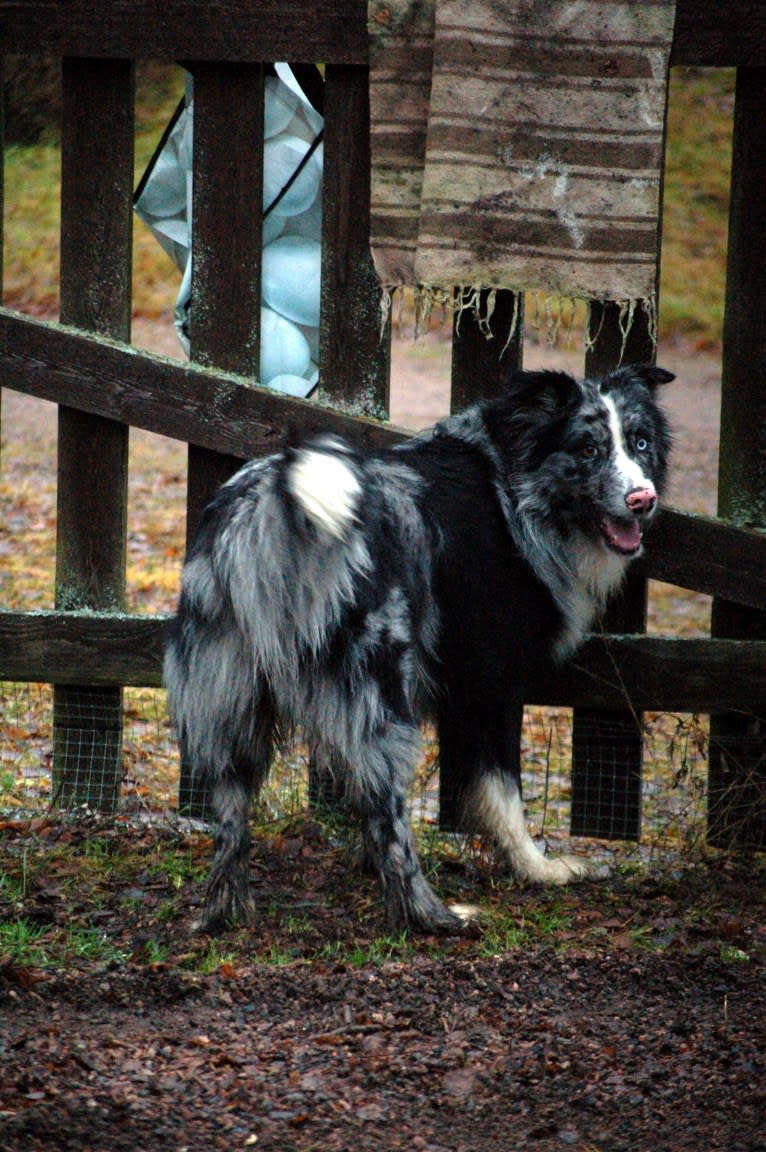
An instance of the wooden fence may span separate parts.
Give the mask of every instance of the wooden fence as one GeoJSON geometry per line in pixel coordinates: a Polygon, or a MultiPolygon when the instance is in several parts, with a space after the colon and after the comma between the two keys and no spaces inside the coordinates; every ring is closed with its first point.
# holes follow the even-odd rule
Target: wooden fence
{"type": "MultiPolygon", "coordinates": [[[[63,58],[61,324],[48,324],[0,309],[0,384],[59,404],[59,483],[55,610],[41,613],[0,611],[0,679],[54,683],[55,782],[63,801],[83,800],[73,769],[66,733],[89,731],[103,749],[95,800],[112,807],[120,790],[121,686],[160,684],[163,620],[124,614],[128,428],[136,425],[189,443],[188,525],[191,532],[206,498],[242,459],[274,450],[288,425],[301,432],[330,427],[366,445],[390,444],[405,433],[342,411],[362,391],[387,408],[389,355],[379,335],[378,290],[369,255],[369,126],[366,6],[363,0],[294,0],[288,8],[255,0],[218,5],[144,0],[43,0],[0,4],[0,53],[43,54],[63,58]],[[321,382],[337,410],[258,388],[262,158],[263,63],[276,60],[325,62],[321,382]],[[133,79],[136,58],[184,61],[195,83],[193,330],[191,365],[171,363],[129,348],[133,158],[133,79]]],[[[609,636],[591,639],[569,670],[532,688],[530,702],[574,706],[572,831],[627,839],[638,835],[641,785],[641,736],[635,717],[644,709],[712,713],[709,837],[718,844],[766,845],[765,781],[766,651],[766,497],[766,217],[758,201],[766,180],[766,6],[735,1],[725,11],[711,0],[679,0],[671,63],[738,67],[722,396],[720,520],[665,510],[653,534],[651,555],[608,616],[609,636]],[[714,596],[712,637],[707,641],[642,637],[649,576],[714,596]],[[600,723],[609,734],[610,754],[590,735],[600,723]],[[604,792],[621,797],[618,805],[593,803],[604,792]]],[[[492,390],[521,352],[520,335],[500,366],[495,350],[466,316],[453,339],[452,398],[456,408],[492,390]]],[[[593,307],[591,322],[600,337],[585,358],[585,371],[599,374],[619,362],[622,340],[616,307],[593,307]]],[[[632,329],[624,358],[646,362],[654,355],[650,334],[639,318],[632,329]]],[[[450,780],[441,781],[442,819],[450,822],[450,780]]],[[[505,292],[497,305],[510,318],[518,302],[505,292]]]]}

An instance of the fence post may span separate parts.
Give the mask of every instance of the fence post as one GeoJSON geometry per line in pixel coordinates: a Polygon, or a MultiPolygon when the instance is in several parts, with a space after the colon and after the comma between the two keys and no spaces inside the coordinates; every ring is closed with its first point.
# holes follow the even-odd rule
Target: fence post
{"type": "MultiPolygon", "coordinates": [[[[580,708],[575,710],[573,724],[571,834],[609,839],[639,839],[641,827],[641,788],[643,741],[639,717],[627,706],[624,711],[606,712],[580,708]]],[[[586,352],[585,366],[586,376],[595,377],[606,374],[620,363],[651,363],[654,359],[654,346],[646,313],[638,309],[625,344],[620,323],[619,304],[593,302],[590,313],[590,336],[598,335],[593,347],[586,352]]],[[[645,631],[647,584],[641,567],[634,563],[621,593],[608,608],[602,623],[605,632],[636,633],[645,631]]]]}
{"type": "MultiPolygon", "coordinates": [[[[451,412],[457,412],[480,399],[498,393],[513,369],[521,367],[523,354],[524,310],[524,296],[508,291],[497,291],[491,321],[492,338],[488,339],[473,308],[454,315],[451,369],[451,412]],[[513,329],[513,338],[505,344],[513,329]]],[[[460,826],[462,765],[449,760],[440,750],[439,765],[439,824],[443,830],[458,830],[460,826]]],[[[479,316],[487,309],[489,293],[485,291],[480,295],[479,316]]]]}
{"type": "MultiPolygon", "coordinates": [[[[263,162],[263,65],[251,63],[225,64],[203,63],[190,65],[194,81],[194,127],[192,253],[191,359],[201,363],[254,377],[259,377],[263,162]]],[[[188,455],[187,544],[191,542],[202,510],[219,485],[231,476],[242,461],[190,444],[188,455]]],[[[190,765],[182,763],[179,787],[179,810],[183,815],[202,818],[209,815],[208,797],[201,783],[193,779],[190,765]]]]}
{"type": "MultiPolygon", "coordinates": [[[[129,60],[64,58],[63,65],[61,264],[61,322],[125,340],[130,338],[134,71],[129,60]]],[[[128,426],[60,407],[58,441],[58,504],[56,574],[56,606],[61,609],[88,608],[107,610],[124,608],[126,541],[128,426]]],[[[109,811],[118,803],[122,768],[121,688],[56,686],[54,693],[53,790],[61,806],[83,803],[109,811]]]]}
{"type": "MultiPolygon", "coordinates": [[[[718,515],[737,526],[766,530],[766,465],[764,461],[766,418],[766,272],[762,259],[766,244],[766,220],[757,190],[766,182],[766,68],[742,68],[737,69],[732,165],[732,176],[723,349],[718,515]]],[[[717,847],[759,850],[766,848],[766,707],[759,718],[732,713],[712,715],[710,732],[708,840],[717,847]]],[[[717,638],[766,639],[766,614],[718,599],[713,602],[712,632],[717,638]]]]}
{"type": "Polygon", "coordinates": [[[388,330],[381,333],[380,290],[369,247],[370,221],[369,68],[328,64],[325,68],[322,266],[320,348],[320,376],[322,389],[330,402],[356,411],[360,402],[366,410],[358,414],[387,415],[389,403],[390,342],[388,330]]]}
{"type": "MultiPolygon", "coordinates": [[[[389,409],[390,332],[381,332],[380,291],[369,248],[370,208],[369,68],[327,64],[325,71],[321,314],[320,327],[320,384],[329,402],[361,415],[384,417],[389,409]]],[[[309,760],[309,800],[312,806],[337,806],[342,797],[343,772],[336,771],[320,749],[312,748],[309,760]]]]}
{"type": "MultiPolygon", "coordinates": [[[[0,54],[0,155],[4,155],[4,58],[0,54]]],[[[0,227],[0,302],[3,298],[3,266],[4,260],[3,237],[4,229],[0,227]]],[[[4,165],[0,161],[0,221],[4,220],[4,165]]],[[[2,389],[0,385],[0,433],[2,430],[2,389]]]]}

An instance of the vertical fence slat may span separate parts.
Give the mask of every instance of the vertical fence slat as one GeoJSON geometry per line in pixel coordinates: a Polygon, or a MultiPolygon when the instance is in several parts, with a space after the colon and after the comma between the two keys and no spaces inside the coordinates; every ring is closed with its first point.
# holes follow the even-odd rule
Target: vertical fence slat
{"type": "Polygon", "coordinates": [[[387,329],[381,334],[380,311],[380,290],[370,254],[370,165],[368,68],[328,65],[325,70],[322,271],[320,347],[320,376],[323,390],[331,402],[365,414],[387,414],[389,403],[390,340],[387,329]]]}
{"type": "MultiPolygon", "coordinates": [[[[324,395],[333,404],[361,415],[386,416],[389,408],[390,334],[388,325],[381,331],[380,290],[369,249],[370,209],[369,73],[366,67],[327,65],[325,70],[321,311],[320,328],[320,381],[324,395]]],[[[312,805],[336,806],[342,799],[341,775],[316,747],[312,749],[309,766],[309,800],[312,805]]]]}
{"type": "MultiPolygon", "coordinates": [[[[521,367],[523,354],[524,296],[508,291],[497,291],[494,306],[489,322],[492,334],[489,340],[473,309],[455,313],[453,324],[451,375],[451,412],[457,412],[480,399],[498,393],[513,369],[521,367]]],[[[479,302],[479,316],[486,315],[489,293],[484,291],[479,302]]]]}
{"type": "MultiPolygon", "coordinates": [[[[641,785],[643,746],[639,717],[627,707],[625,711],[605,713],[589,709],[575,709],[573,724],[571,834],[609,839],[639,840],[641,827],[641,785]]],[[[655,356],[647,314],[638,310],[626,342],[623,337],[619,307],[612,303],[593,303],[590,316],[590,335],[598,334],[594,345],[586,354],[585,370],[588,377],[603,375],[623,363],[651,363],[655,356]]],[[[619,597],[613,601],[602,624],[607,632],[636,633],[645,631],[647,584],[640,567],[634,565],[619,597]]]]}
{"type": "MultiPolygon", "coordinates": [[[[4,153],[5,149],[4,138],[4,58],[0,53],[0,302],[3,298],[3,278],[4,256],[3,240],[4,234],[4,153]]],[[[0,434],[2,431],[2,389],[0,385],[0,434]]]]}
{"type": "MultiPolygon", "coordinates": [[[[521,366],[523,351],[523,296],[507,291],[497,292],[491,320],[492,339],[487,339],[478,318],[486,314],[489,293],[485,291],[481,295],[478,317],[471,308],[462,314],[456,313],[453,322],[450,407],[452,412],[457,412],[474,402],[497,393],[513,369],[521,366]],[[513,328],[513,338],[505,344],[513,328]]],[[[460,826],[461,765],[450,761],[447,756],[439,756],[439,825],[444,830],[457,830],[460,826]]]]}
{"type": "MultiPolygon", "coordinates": [[[[134,74],[132,61],[120,60],[65,58],[62,76],[61,322],[126,340],[130,335],[134,74]]],[[[59,411],[56,605],[60,608],[120,609],[124,606],[126,539],[128,428],[115,422],[61,407],[59,411]]],[[[82,803],[109,810],[118,802],[122,765],[121,689],[57,687],[54,693],[54,792],[60,804],[82,803]]]]}
{"type": "MultiPolygon", "coordinates": [[[[255,377],[259,376],[263,169],[263,66],[259,64],[217,64],[208,62],[190,65],[194,83],[194,149],[193,164],[191,356],[194,361],[255,377]]],[[[241,461],[190,444],[188,455],[187,542],[191,541],[203,509],[219,485],[231,476],[241,461]]],[[[179,790],[179,811],[185,816],[202,817],[208,813],[208,798],[200,782],[193,779],[189,764],[182,763],[179,790]]]]}
{"type": "MultiPolygon", "coordinates": [[[[191,66],[194,83],[194,128],[192,254],[191,358],[195,361],[257,378],[259,374],[263,163],[263,67],[258,64],[225,65],[204,63],[191,66]]],[[[240,463],[236,459],[191,446],[189,456],[189,487],[187,501],[187,539],[192,539],[201,511],[220,483],[229,477],[240,463]]]]}
{"type": "MultiPolygon", "coordinates": [[[[766,220],[758,192],[766,181],[766,68],[741,68],[737,70],[732,165],[726,300],[724,320],[718,514],[736,525],[766,530],[766,328],[766,270],[762,256],[766,248],[766,220]]],[[[761,719],[734,714],[719,714],[711,716],[708,831],[709,842],[724,848],[763,850],[766,843],[766,700],[761,719]]],[[[766,614],[715,599],[712,616],[712,632],[717,638],[766,639],[766,614]]]]}

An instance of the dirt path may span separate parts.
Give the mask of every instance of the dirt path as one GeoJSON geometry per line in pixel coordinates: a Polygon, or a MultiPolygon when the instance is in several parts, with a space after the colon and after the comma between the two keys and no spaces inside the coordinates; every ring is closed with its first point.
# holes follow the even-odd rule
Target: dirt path
{"type": "Polygon", "coordinates": [[[230,932],[216,942],[189,934],[202,895],[199,875],[188,881],[153,865],[169,847],[181,859],[210,846],[157,831],[97,830],[50,823],[33,834],[6,826],[0,841],[0,867],[14,883],[0,888],[0,925],[18,918],[39,929],[38,946],[52,948],[64,935],[71,953],[64,971],[0,960],[0,1149],[4,1152],[131,1152],[141,1149],[205,1152],[253,1148],[282,1152],[395,1152],[511,1152],[516,1149],[587,1152],[757,1152],[766,1148],[766,1018],[764,876],[720,861],[673,875],[638,873],[559,892],[517,888],[487,868],[441,862],[435,881],[452,899],[469,895],[508,926],[506,938],[392,940],[382,935],[377,888],[316,824],[297,824],[282,835],[257,840],[250,871],[260,917],[253,932],[230,932]],[[109,948],[106,963],[74,954],[75,942],[86,929],[109,948]],[[201,976],[202,960],[213,956],[215,972],[201,976]]]}
{"type": "Polygon", "coordinates": [[[764,1148],[763,1116],[766,1109],[762,972],[703,960],[608,955],[595,959],[540,953],[475,962],[423,962],[357,971],[321,965],[286,969],[254,968],[231,977],[185,978],[171,972],[60,978],[4,998],[1,1146],[7,1152],[132,1152],[137,1149],[367,1150],[417,1149],[426,1152],[508,1152],[513,1149],[564,1150],[689,1150],[752,1152],[764,1148]]]}

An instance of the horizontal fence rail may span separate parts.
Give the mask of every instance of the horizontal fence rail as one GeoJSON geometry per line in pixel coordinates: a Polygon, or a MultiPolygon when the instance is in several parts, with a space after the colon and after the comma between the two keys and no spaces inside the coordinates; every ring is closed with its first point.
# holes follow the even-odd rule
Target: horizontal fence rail
{"type": "MultiPolygon", "coordinates": [[[[0,309],[0,371],[4,386],[92,414],[115,418],[137,427],[245,459],[282,448],[287,430],[305,435],[331,430],[369,448],[381,448],[402,442],[409,435],[404,429],[297,400],[254,385],[252,379],[150,355],[130,346],[0,309]]],[[[716,519],[663,508],[651,530],[645,564],[646,576],[723,598],[743,606],[766,610],[766,533],[734,527],[716,519]]]]}
{"type": "Polygon", "coordinates": [[[304,436],[320,431],[333,431],[367,447],[378,447],[404,439],[408,433],[369,419],[298,400],[258,386],[254,379],[152,355],[129,345],[0,309],[0,377],[4,386],[41,398],[245,459],[273,451],[282,445],[287,430],[304,436]]]}
{"type": "MultiPolygon", "coordinates": [[[[367,0],[291,0],[288,8],[279,0],[204,5],[195,0],[158,4],[153,0],[122,0],[106,4],[101,0],[32,0],[0,5],[0,35],[4,52],[54,55],[152,57],[157,59],[237,61],[248,60],[321,60],[339,64],[366,64],[368,59],[367,0]]],[[[677,0],[671,65],[756,66],[766,61],[766,6],[760,3],[732,3],[723,8],[719,0],[677,0]]]]}
{"type": "MultiPolygon", "coordinates": [[[[611,635],[591,637],[567,667],[528,684],[527,703],[567,707],[628,708],[635,710],[696,712],[723,708],[762,715],[766,698],[766,641],[742,641],[611,635]]],[[[52,611],[29,613],[0,612],[0,649],[3,653],[1,676],[8,680],[155,687],[161,686],[163,641],[170,617],[140,617],[106,613],[52,611]]]]}

